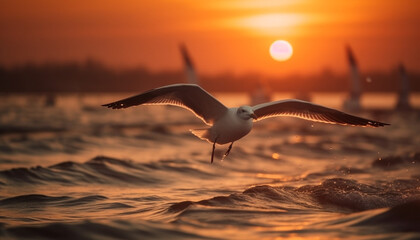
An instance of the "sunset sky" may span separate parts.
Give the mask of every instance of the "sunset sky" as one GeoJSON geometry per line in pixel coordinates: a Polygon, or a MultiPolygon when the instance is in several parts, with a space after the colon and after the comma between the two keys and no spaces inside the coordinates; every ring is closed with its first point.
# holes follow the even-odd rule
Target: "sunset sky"
{"type": "Polygon", "coordinates": [[[155,71],[181,69],[182,63],[178,47],[180,43],[185,43],[200,73],[211,74],[230,72],[241,74],[255,72],[267,75],[277,75],[297,73],[304,74],[316,73],[328,68],[336,72],[347,71],[345,56],[345,44],[351,44],[363,71],[373,70],[390,71],[402,61],[409,70],[420,70],[420,1],[412,0],[354,0],[350,1],[318,0],[215,0],[209,1],[187,0],[157,0],[151,1],[129,0],[120,1],[106,0],[79,0],[67,1],[45,0],[0,0],[0,64],[10,66],[27,62],[37,62],[97,59],[112,67],[119,68],[138,66],[145,66],[155,71]],[[269,50],[270,44],[279,39],[286,40],[292,44],[294,54],[287,62],[276,62],[270,57],[269,50]]]}

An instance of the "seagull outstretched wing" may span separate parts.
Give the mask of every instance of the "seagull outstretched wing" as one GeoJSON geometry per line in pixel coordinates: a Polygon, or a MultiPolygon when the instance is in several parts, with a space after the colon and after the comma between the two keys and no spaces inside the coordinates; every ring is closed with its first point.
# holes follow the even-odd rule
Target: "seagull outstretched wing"
{"type": "Polygon", "coordinates": [[[257,118],[256,121],[271,117],[282,116],[289,116],[296,117],[317,122],[321,122],[333,124],[360,126],[380,127],[390,124],[375,121],[355,116],[336,110],[301,100],[290,99],[288,100],[283,100],[265,103],[257,105],[252,107],[255,114],[257,118]]]}
{"type": "Polygon", "coordinates": [[[107,104],[101,105],[115,109],[128,108],[128,107],[146,104],[171,105],[179,106],[187,109],[193,112],[193,113],[207,124],[211,125],[227,111],[227,107],[221,103],[210,94],[199,86],[194,84],[174,84],[150,90],[141,94],[107,104]]]}

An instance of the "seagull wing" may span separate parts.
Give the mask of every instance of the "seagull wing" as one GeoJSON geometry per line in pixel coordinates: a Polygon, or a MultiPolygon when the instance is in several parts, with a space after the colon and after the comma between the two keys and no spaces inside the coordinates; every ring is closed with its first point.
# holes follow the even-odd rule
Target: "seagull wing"
{"type": "Polygon", "coordinates": [[[221,103],[210,94],[199,86],[194,84],[174,84],[150,90],[146,92],[131,97],[107,104],[101,105],[114,109],[128,108],[128,107],[146,104],[169,105],[173,105],[182,107],[192,111],[195,115],[201,119],[207,124],[211,125],[227,111],[227,107],[221,103]]]}
{"type": "Polygon", "coordinates": [[[288,100],[283,100],[272,102],[265,103],[257,105],[253,107],[253,111],[257,118],[256,121],[271,117],[282,116],[289,116],[296,117],[317,122],[322,122],[326,123],[335,124],[359,126],[365,126],[378,127],[388,125],[387,123],[383,123],[355,116],[333,109],[322,106],[308,102],[294,99],[288,100]]]}

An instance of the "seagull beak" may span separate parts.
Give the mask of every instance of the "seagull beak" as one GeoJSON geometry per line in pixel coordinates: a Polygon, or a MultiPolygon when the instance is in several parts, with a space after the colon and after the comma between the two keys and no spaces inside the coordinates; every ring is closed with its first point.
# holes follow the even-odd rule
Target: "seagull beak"
{"type": "Polygon", "coordinates": [[[252,113],[251,112],[250,117],[256,120],[258,117],[254,114],[256,113],[252,113]]]}

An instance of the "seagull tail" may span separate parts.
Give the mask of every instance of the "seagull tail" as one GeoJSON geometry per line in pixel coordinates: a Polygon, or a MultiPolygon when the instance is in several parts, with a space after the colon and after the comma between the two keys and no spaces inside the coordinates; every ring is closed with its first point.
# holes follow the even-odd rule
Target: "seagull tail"
{"type": "Polygon", "coordinates": [[[203,140],[207,140],[208,142],[213,143],[211,140],[211,137],[210,128],[205,128],[203,129],[192,129],[190,130],[194,135],[203,140]]]}

